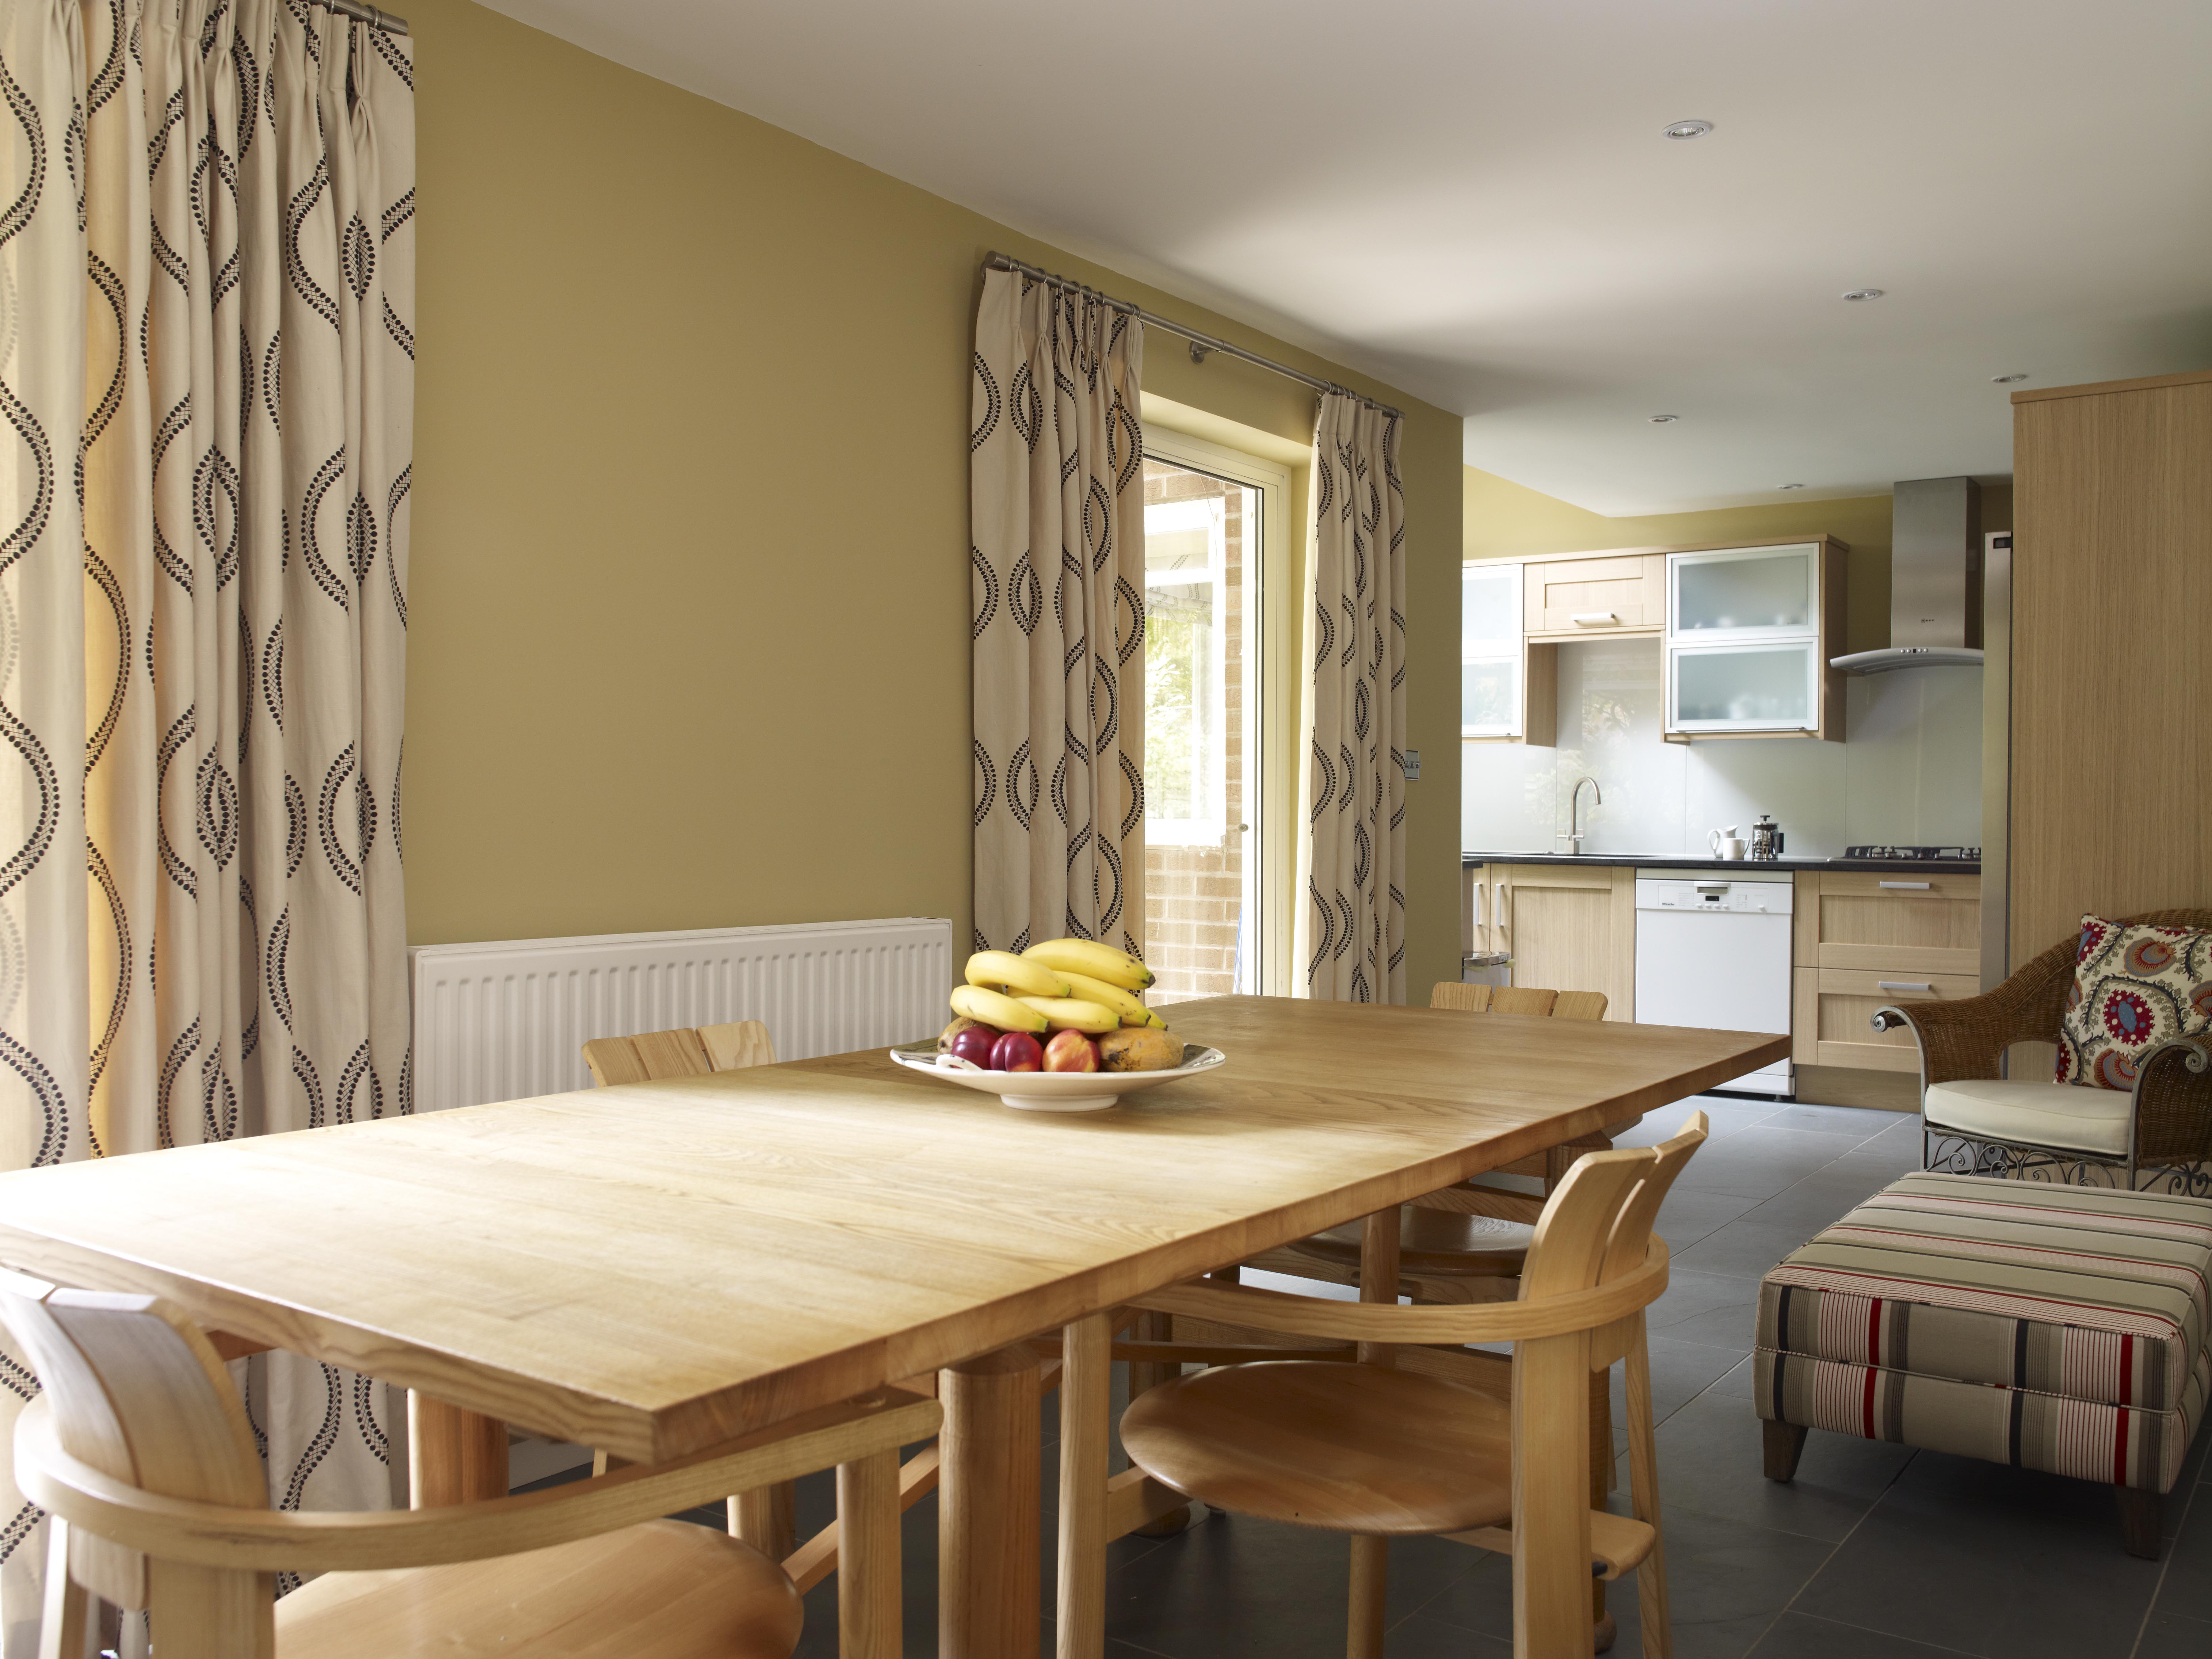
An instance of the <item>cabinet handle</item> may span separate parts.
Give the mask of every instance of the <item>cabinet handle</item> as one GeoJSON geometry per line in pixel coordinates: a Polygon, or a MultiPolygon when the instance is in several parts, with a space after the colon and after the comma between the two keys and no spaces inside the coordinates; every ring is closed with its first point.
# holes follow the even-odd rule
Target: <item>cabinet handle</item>
{"type": "Polygon", "coordinates": [[[1927,982],[1910,982],[1878,980],[1877,983],[1880,989],[1890,992],[1915,992],[1933,994],[1933,984],[1927,982]]]}
{"type": "Polygon", "coordinates": [[[1930,890],[1932,884],[1927,881],[1903,881],[1882,880],[1878,883],[1880,888],[1885,890],[1926,891],[1930,890]]]}
{"type": "Polygon", "coordinates": [[[1506,906],[1507,892],[1507,883],[1502,879],[1495,883],[1494,926],[1498,937],[1497,948],[1506,949],[1506,942],[1510,938],[1511,930],[1506,906]]]}
{"type": "Polygon", "coordinates": [[[1486,884],[1479,878],[1473,884],[1474,924],[1474,934],[1480,948],[1486,952],[1491,949],[1485,901],[1486,884]]]}
{"type": "Polygon", "coordinates": [[[1571,620],[1578,627],[1612,626],[1618,625],[1620,620],[1616,612],[1599,612],[1571,613],[1571,620]]]}

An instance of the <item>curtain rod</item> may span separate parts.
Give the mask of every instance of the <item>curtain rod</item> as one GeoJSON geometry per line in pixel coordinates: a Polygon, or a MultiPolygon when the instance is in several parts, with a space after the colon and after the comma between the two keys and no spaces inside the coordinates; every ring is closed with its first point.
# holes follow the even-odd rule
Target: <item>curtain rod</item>
{"type": "Polygon", "coordinates": [[[1146,310],[1133,303],[1114,298],[1079,283],[1056,275],[994,251],[985,258],[985,268],[1019,272],[1036,280],[1078,290],[1111,307],[1133,313],[1143,325],[1179,336],[1192,343],[1194,360],[1202,362],[1204,353],[1219,352],[1307,385],[1319,392],[1350,397],[1394,418],[1404,419],[1402,411],[1340,385],[1325,380],[1146,310]]]}
{"type": "Polygon", "coordinates": [[[386,32],[404,36],[410,34],[407,21],[360,0],[310,0],[310,3],[319,5],[330,10],[369,24],[386,32]]]}

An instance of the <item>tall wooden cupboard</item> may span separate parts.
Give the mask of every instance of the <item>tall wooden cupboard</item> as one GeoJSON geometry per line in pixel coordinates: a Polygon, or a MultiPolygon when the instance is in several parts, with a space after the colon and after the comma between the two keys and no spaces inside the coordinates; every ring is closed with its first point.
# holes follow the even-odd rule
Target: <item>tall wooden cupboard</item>
{"type": "Polygon", "coordinates": [[[2015,424],[2007,958],[2014,969],[2075,930],[2085,911],[2115,916],[2159,908],[2212,906],[2212,742],[2207,742],[2203,679],[2212,655],[2212,371],[2013,393],[2015,424]]]}

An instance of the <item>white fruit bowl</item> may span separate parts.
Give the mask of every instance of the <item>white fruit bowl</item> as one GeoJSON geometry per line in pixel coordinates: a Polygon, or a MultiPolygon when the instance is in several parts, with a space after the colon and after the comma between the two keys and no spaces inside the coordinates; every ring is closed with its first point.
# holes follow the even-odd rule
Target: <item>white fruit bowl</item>
{"type": "Polygon", "coordinates": [[[1004,1105],[1015,1109],[1054,1112],[1084,1112],[1111,1108],[1123,1094],[1219,1067],[1227,1057],[1218,1049],[1186,1043],[1181,1066],[1144,1072],[1056,1072],[1010,1073],[984,1070],[939,1053],[934,1040],[894,1047],[888,1051],[892,1060],[905,1068],[981,1092],[997,1095],[1004,1105]]]}

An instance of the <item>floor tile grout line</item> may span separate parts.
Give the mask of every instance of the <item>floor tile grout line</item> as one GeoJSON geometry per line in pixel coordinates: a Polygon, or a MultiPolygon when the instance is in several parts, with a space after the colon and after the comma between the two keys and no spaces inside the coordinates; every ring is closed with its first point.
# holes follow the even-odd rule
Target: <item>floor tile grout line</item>
{"type": "Polygon", "coordinates": [[[1795,1616],[1829,1624],[1844,1629],[1855,1629],[1869,1634],[1907,1641],[1934,1652],[1961,1655],[1966,1659],[1984,1659],[1971,1651],[1930,1642],[1925,1642],[1916,1637],[1903,1637],[1895,1632],[1858,1625],[1831,1616],[1799,1612],[1795,1616]]]}
{"type": "Polygon", "coordinates": [[[2182,1505],[2182,1514],[2177,1524],[2172,1546],[2162,1547],[2158,1577],[2138,1626],[2137,1636],[2130,1650],[2130,1659],[2135,1659],[2147,1637],[2149,1623],[2156,1613],[2159,1597],[2162,1594],[2172,1564],[2175,1546],[2179,1545],[2203,1483],[2200,1482],[2191,1489],[2182,1505]]]}
{"type": "Polygon", "coordinates": [[[1874,1501],[1851,1524],[1815,1568],[1804,1580],[1752,1646],[1752,1651],[1770,1634],[1781,1618],[1795,1610],[1796,1601],[1849,1543],[1850,1540],[1896,1486],[1903,1474],[1917,1460],[1917,1451],[1901,1463],[1874,1501]]]}

